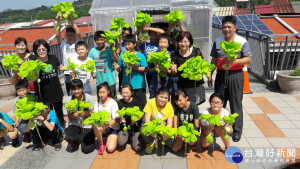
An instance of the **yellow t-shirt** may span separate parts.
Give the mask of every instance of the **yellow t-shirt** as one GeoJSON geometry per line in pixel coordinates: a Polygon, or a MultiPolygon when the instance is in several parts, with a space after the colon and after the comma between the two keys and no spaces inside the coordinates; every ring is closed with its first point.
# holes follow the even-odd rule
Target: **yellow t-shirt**
{"type": "Polygon", "coordinates": [[[156,98],[153,98],[149,100],[144,108],[144,110],[143,111],[148,114],[151,114],[151,121],[157,118],[162,118],[166,123],[166,120],[170,117],[174,117],[174,111],[172,106],[170,102],[167,102],[167,103],[163,109],[159,108],[156,104],[156,98]]]}

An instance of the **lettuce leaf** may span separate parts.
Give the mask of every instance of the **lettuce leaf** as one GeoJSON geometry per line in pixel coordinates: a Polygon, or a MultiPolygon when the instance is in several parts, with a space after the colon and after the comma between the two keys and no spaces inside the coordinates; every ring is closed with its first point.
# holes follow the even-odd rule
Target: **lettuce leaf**
{"type": "Polygon", "coordinates": [[[95,125],[99,127],[100,127],[104,124],[108,124],[109,122],[109,113],[106,111],[98,111],[100,112],[95,112],[91,114],[91,116],[84,120],[83,123],[83,124],[88,125],[95,125]]]}
{"type": "Polygon", "coordinates": [[[19,69],[19,65],[23,63],[23,61],[19,56],[18,57],[16,53],[11,54],[13,55],[4,55],[4,59],[0,62],[3,64],[3,68],[6,69],[20,70],[19,69]]]}
{"type": "MultiPolygon", "coordinates": [[[[126,51],[126,52],[122,54],[122,57],[125,63],[130,64],[137,66],[140,65],[141,58],[137,57],[133,52],[126,51]]],[[[126,72],[126,76],[127,75],[131,73],[130,66],[127,66],[126,72]]]]}
{"type": "MultiPolygon", "coordinates": [[[[61,2],[60,4],[56,4],[52,6],[51,11],[57,12],[57,15],[62,15],[62,18],[61,16],[60,20],[64,20],[68,22],[70,21],[68,21],[68,17],[70,14],[73,16],[73,20],[74,19],[78,18],[78,16],[75,12],[72,2],[61,2]]],[[[58,30],[59,28],[59,24],[57,24],[55,28],[55,30],[58,30]]]]}
{"type": "Polygon", "coordinates": [[[152,17],[151,17],[146,13],[139,12],[141,11],[139,9],[138,12],[136,16],[136,20],[134,21],[133,21],[132,25],[139,27],[142,26],[149,24],[153,22],[152,19],[152,17]]]}
{"type": "Polygon", "coordinates": [[[110,23],[111,23],[110,28],[109,26],[110,31],[119,31],[124,28],[129,28],[129,26],[124,20],[124,18],[113,18],[110,23]]]}
{"type": "MultiPolygon", "coordinates": [[[[112,44],[114,44],[117,39],[121,34],[122,33],[118,32],[113,33],[110,31],[109,30],[105,30],[105,34],[101,34],[102,37],[104,37],[106,42],[112,44]]],[[[114,49],[113,47],[113,51],[116,51],[115,47],[114,49]]]]}
{"type": "MultiPolygon", "coordinates": [[[[221,49],[224,53],[226,55],[226,59],[229,61],[234,58],[235,59],[236,59],[238,55],[237,52],[239,52],[241,49],[241,43],[236,42],[232,41],[230,42],[224,41],[220,41],[219,44],[221,49]]],[[[225,70],[229,70],[231,66],[225,64],[222,66],[225,70]]]]}
{"type": "Polygon", "coordinates": [[[167,15],[164,16],[166,17],[164,17],[166,21],[172,23],[180,20],[184,20],[186,18],[182,15],[182,11],[178,9],[175,9],[177,10],[171,12],[167,15]]]}
{"type": "Polygon", "coordinates": [[[178,129],[178,135],[182,137],[185,141],[185,142],[190,143],[196,142],[197,140],[197,136],[200,136],[200,133],[196,130],[194,130],[194,124],[186,122],[187,121],[184,121],[182,127],[181,125],[178,129]]]}
{"type": "MultiPolygon", "coordinates": [[[[159,64],[160,68],[165,69],[166,69],[170,68],[172,64],[171,65],[170,55],[166,53],[166,50],[168,49],[164,49],[164,50],[159,52],[155,52],[148,54],[148,57],[147,62],[150,63],[154,63],[154,65],[159,64]]],[[[164,72],[162,72],[158,69],[155,70],[160,76],[165,77],[168,75],[164,72]]]]}

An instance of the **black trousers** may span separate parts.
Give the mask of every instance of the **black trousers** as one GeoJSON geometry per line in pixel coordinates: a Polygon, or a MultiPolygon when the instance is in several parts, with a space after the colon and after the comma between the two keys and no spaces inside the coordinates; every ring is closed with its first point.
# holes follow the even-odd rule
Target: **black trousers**
{"type": "Polygon", "coordinates": [[[86,154],[90,153],[94,151],[94,145],[95,137],[92,127],[91,129],[87,128],[83,128],[74,125],[70,125],[66,130],[66,135],[65,140],[70,144],[74,144],[78,145],[81,144],[81,148],[82,152],[86,154]]]}
{"type": "MultiPolygon", "coordinates": [[[[57,127],[57,125],[56,124],[54,128],[51,132],[47,127],[38,126],[38,129],[42,139],[44,143],[50,140],[54,143],[52,144],[60,143],[60,139],[62,135],[62,133],[61,129],[57,127]]],[[[32,136],[33,144],[41,144],[41,140],[39,136],[36,127],[34,130],[30,130],[30,132],[32,136]]]]}
{"type": "Polygon", "coordinates": [[[222,94],[224,97],[224,102],[223,107],[225,108],[227,104],[228,100],[230,104],[230,110],[232,114],[236,113],[240,115],[235,119],[235,123],[233,127],[234,132],[238,132],[242,133],[243,125],[243,113],[242,104],[243,94],[244,80],[243,73],[242,69],[240,70],[235,70],[229,71],[228,76],[228,84],[226,88],[225,89],[224,83],[225,85],[225,71],[219,70],[217,72],[214,89],[216,94],[217,93],[222,94]]]}
{"type": "Polygon", "coordinates": [[[63,104],[62,99],[61,101],[55,102],[51,104],[50,109],[55,111],[56,114],[58,118],[61,125],[65,125],[64,117],[63,112],[63,104]]]}

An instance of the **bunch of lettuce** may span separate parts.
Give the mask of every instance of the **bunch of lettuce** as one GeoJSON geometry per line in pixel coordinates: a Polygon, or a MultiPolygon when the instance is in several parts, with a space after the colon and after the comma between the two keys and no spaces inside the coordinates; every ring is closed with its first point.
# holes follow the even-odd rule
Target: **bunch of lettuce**
{"type": "MultiPolygon", "coordinates": [[[[199,120],[206,120],[209,124],[210,125],[215,125],[220,126],[221,124],[222,119],[219,115],[203,114],[199,117],[199,120]]],[[[212,143],[213,141],[212,133],[206,136],[206,142],[208,143],[212,143]]]]}
{"type": "Polygon", "coordinates": [[[23,61],[19,56],[18,57],[16,53],[11,54],[13,55],[4,55],[4,59],[0,62],[3,64],[3,68],[6,69],[20,70],[19,69],[19,65],[23,63],[23,61]]]}
{"type": "Polygon", "coordinates": [[[95,60],[89,60],[84,64],[83,64],[78,68],[82,70],[85,69],[86,72],[94,72],[95,70],[95,60]]]}
{"type": "Polygon", "coordinates": [[[129,26],[124,20],[124,18],[113,18],[110,23],[111,23],[110,28],[109,26],[110,31],[119,31],[124,28],[129,28],[129,26]]]}
{"type": "Polygon", "coordinates": [[[138,13],[137,13],[135,21],[133,21],[132,25],[139,27],[142,26],[149,24],[153,22],[152,20],[152,16],[151,18],[147,13],[143,13],[139,11],[141,10],[138,10],[138,13]]]}
{"type": "MultiPolygon", "coordinates": [[[[236,59],[238,55],[237,52],[239,52],[241,49],[241,43],[236,42],[232,41],[230,42],[224,41],[220,41],[220,44],[219,42],[220,47],[226,56],[226,59],[229,61],[234,58],[235,59],[236,59]]],[[[226,64],[225,63],[222,67],[226,70],[228,70],[232,67],[230,65],[226,64]]]]}
{"type": "MultiPolygon", "coordinates": [[[[235,122],[235,118],[238,116],[240,116],[236,113],[232,114],[229,114],[229,116],[224,116],[223,119],[224,123],[227,124],[231,125],[232,126],[235,122]]],[[[225,127],[223,132],[225,140],[226,139],[230,138],[229,137],[227,133],[228,131],[229,133],[230,129],[229,127],[225,127]]]]}
{"type": "MultiPolygon", "coordinates": [[[[71,14],[75,20],[75,18],[78,18],[78,16],[75,12],[72,2],[61,2],[60,4],[56,4],[52,6],[51,10],[58,13],[56,14],[62,16],[60,19],[60,20],[64,20],[68,22],[68,16],[71,14]]],[[[58,23],[55,28],[55,30],[58,30],[60,26],[60,23],[58,23]]]]}
{"type": "MultiPolygon", "coordinates": [[[[112,44],[114,44],[117,39],[121,34],[119,31],[117,31],[114,33],[110,32],[112,31],[106,30],[105,29],[105,33],[100,35],[103,37],[104,37],[106,42],[112,44]]],[[[115,51],[116,51],[116,49],[114,46],[112,50],[115,51]]]]}
{"type": "MultiPolygon", "coordinates": [[[[155,52],[148,54],[148,57],[147,62],[150,63],[154,63],[154,65],[159,64],[160,68],[165,69],[166,69],[170,68],[172,64],[171,65],[170,55],[166,53],[166,50],[168,49],[164,49],[164,50],[159,52],[155,52]]],[[[156,68],[155,70],[160,76],[165,77],[167,76],[167,73],[160,71],[160,69],[156,68]]]]}
{"type": "MultiPolygon", "coordinates": [[[[128,108],[123,107],[122,109],[117,111],[116,113],[119,114],[119,115],[122,119],[124,115],[126,115],[131,116],[131,120],[135,121],[135,122],[139,120],[141,116],[142,117],[144,114],[144,113],[142,110],[141,112],[138,106],[133,106],[135,107],[126,107],[128,108]]],[[[125,125],[123,129],[125,132],[128,128],[130,131],[130,124],[127,128],[125,125]]]]}
{"type": "Polygon", "coordinates": [[[73,61],[72,63],[70,58],[67,59],[68,63],[68,66],[64,66],[64,69],[70,70],[75,73],[75,77],[76,75],[80,75],[79,74],[78,70],[77,72],[78,64],[75,64],[73,61]]]}
{"type": "Polygon", "coordinates": [[[84,101],[79,101],[76,99],[69,101],[65,106],[65,108],[71,112],[72,113],[76,112],[78,113],[82,113],[85,108],[91,108],[92,106],[93,105],[88,102],[84,101]]]}
{"type": "Polygon", "coordinates": [[[176,10],[169,13],[169,14],[164,17],[167,22],[172,23],[173,23],[180,20],[184,20],[186,18],[182,15],[182,11],[178,9],[176,9],[176,10]]]}
{"type": "MultiPolygon", "coordinates": [[[[140,65],[141,58],[137,57],[133,52],[127,51],[123,54],[122,53],[122,57],[125,63],[130,64],[137,66],[140,65]]],[[[131,69],[129,65],[128,64],[126,71],[126,75],[130,74],[131,73],[131,69]]]]}
{"type": "Polygon", "coordinates": [[[30,60],[28,61],[21,64],[23,65],[20,66],[18,75],[22,78],[27,78],[27,80],[33,80],[37,79],[37,77],[39,73],[41,70],[45,72],[45,73],[49,73],[52,72],[53,68],[51,64],[47,64],[39,61],[37,60],[30,60]]]}
{"type": "Polygon", "coordinates": [[[16,105],[16,112],[15,110],[16,119],[22,118],[20,119],[27,120],[33,118],[33,117],[41,114],[41,111],[49,107],[47,106],[42,103],[38,102],[34,102],[34,97],[30,95],[26,95],[24,98],[17,100],[16,105]]]}
{"type": "Polygon", "coordinates": [[[84,120],[83,123],[83,124],[88,125],[94,125],[100,127],[104,124],[108,124],[109,122],[109,113],[106,111],[98,111],[100,112],[95,112],[91,114],[91,116],[84,120]]]}
{"type": "Polygon", "coordinates": [[[178,129],[178,135],[182,137],[183,138],[185,142],[189,143],[193,143],[197,141],[197,136],[200,136],[200,133],[196,130],[194,130],[194,124],[186,122],[187,121],[184,121],[182,127],[181,125],[178,129]]]}
{"type": "Polygon", "coordinates": [[[144,128],[140,131],[146,136],[152,135],[156,135],[159,133],[157,132],[159,131],[155,130],[156,126],[158,126],[162,121],[162,119],[160,118],[156,118],[156,119],[151,121],[144,124],[145,128],[144,128]]]}
{"type": "Polygon", "coordinates": [[[208,61],[201,58],[201,56],[199,56],[191,58],[188,60],[178,68],[178,71],[182,71],[182,72],[181,76],[184,78],[189,78],[187,79],[198,81],[202,80],[204,74],[209,77],[211,73],[211,71],[215,69],[215,65],[210,65],[208,61]]]}

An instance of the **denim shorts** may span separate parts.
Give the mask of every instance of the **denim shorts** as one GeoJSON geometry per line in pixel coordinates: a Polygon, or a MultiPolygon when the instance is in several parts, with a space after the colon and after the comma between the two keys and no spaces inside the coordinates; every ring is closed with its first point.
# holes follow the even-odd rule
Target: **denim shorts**
{"type": "Polygon", "coordinates": [[[27,129],[27,125],[29,121],[30,120],[24,120],[22,119],[19,124],[18,129],[20,132],[24,132],[25,134],[25,132],[29,132],[27,129]]]}

